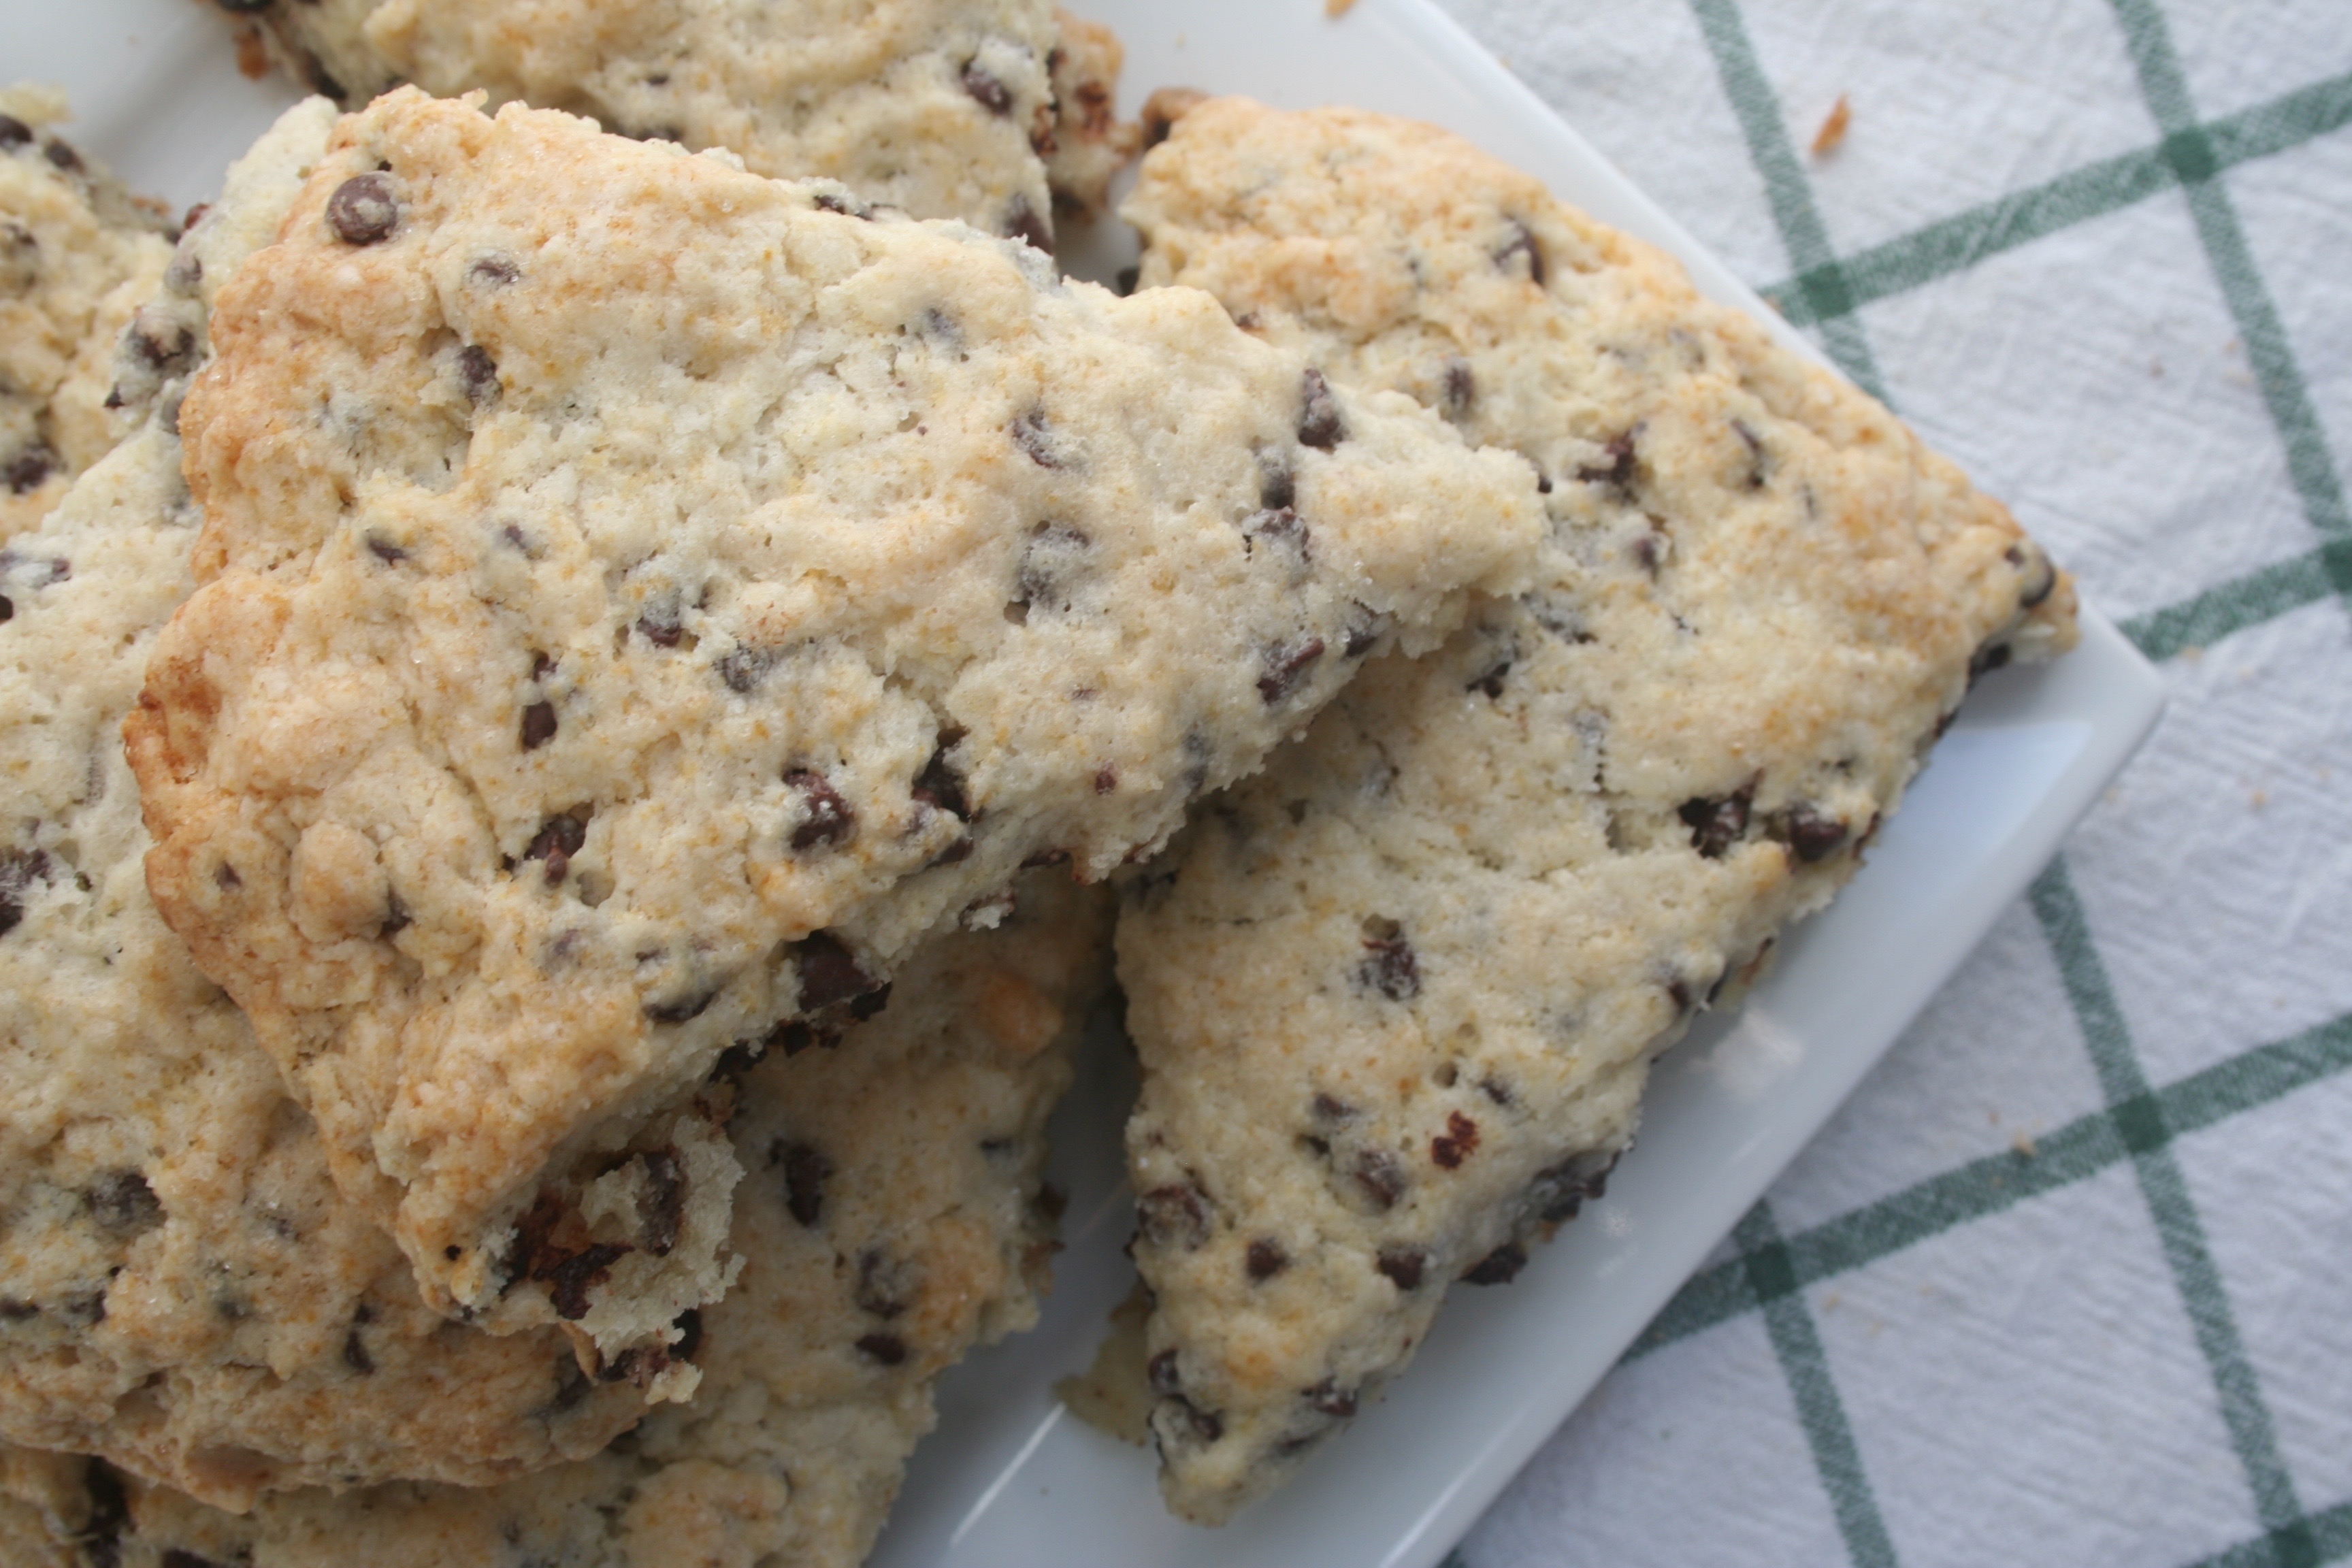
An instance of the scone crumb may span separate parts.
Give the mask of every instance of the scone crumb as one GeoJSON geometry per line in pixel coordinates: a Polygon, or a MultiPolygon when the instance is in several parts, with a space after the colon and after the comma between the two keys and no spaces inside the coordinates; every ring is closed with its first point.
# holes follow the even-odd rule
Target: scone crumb
{"type": "Polygon", "coordinates": [[[1087,1372],[1059,1379],[1053,1387],[1057,1397],[1081,1422],[1123,1443],[1141,1447],[1150,1441],[1149,1415],[1153,1401],[1145,1367],[1145,1327],[1150,1306],[1140,1281],[1108,1316],[1109,1328],[1087,1372]]]}
{"type": "Polygon", "coordinates": [[[1844,141],[1850,129],[1852,118],[1852,105],[1848,95],[1842,93],[1817,132],[1811,144],[1811,153],[1817,158],[1825,157],[1835,151],[1844,141]]]}

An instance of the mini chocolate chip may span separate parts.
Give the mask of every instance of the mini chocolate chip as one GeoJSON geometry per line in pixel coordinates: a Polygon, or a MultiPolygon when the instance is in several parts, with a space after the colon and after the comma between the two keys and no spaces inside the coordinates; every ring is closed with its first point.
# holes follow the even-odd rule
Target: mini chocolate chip
{"type": "Polygon", "coordinates": [[[852,1020],[858,1022],[868,1021],[885,1010],[892,991],[892,985],[887,983],[863,994],[851,999],[845,1006],[852,1020]]]}
{"type": "Polygon", "coordinates": [[[1318,1121],[1339,1121],[1351,1119],[1358,1113],[1354,1107],[1327,1093],[1318,1092],[1309,1103],[1312,1112],[1318,1121]]]}
{"type": "Polygon", "coordinates": [[[1207,99],[1208,95],[1197,89],[1177,87],[1160,88],[1150,95],[1139,115],[1145,150],[1156,147],[1168,139],[1179,119],[1207,99]]]}
{"type": "Polygon", "coordinates": [[[908,1352],[904,1342],[898,1336],[887,1333],[872,1333],[860,1338],[856,1342],[856,1348],[864,1356],[883,1366],[898,1366],[906,1360],[908,1352]]]}
{"type": "Polygon", "coordinates": [[[1328,1378],[1303,1392],[1301,1395],[1312,1409],[1324,1415],[1339,1420],[1349,1419],[1358,1410],[1358,1397],[1354,1392],[1337,1389],[1333,1380],[1328,1378]]]}
{"type": "Polygon", "coordinates": [[[792,832],[789,841],[793,850],[809,850],[820,845],[837,846],[847,841],[855,831],[856,816],[855,811],[823,773],[808,769],[794,769],[783,773],[782,784],[796,796],[801,814],[800,823],[792,832]]]}
{"type": "Polygon", "coordinates": [[[700,1348],[704,1331],[700,1309],[689,1308],[674,1319],[672,1326],[678,1331],[679,1338],[668,1348],[667,1354],[674,1360],[691,1361],[700,1348]]]}
{"type": "Polygon", "coordinates": [[[365,1346],[360,1329],[354,1325],[348,1332],[342,1352],[343,1360],[359,1375],[371,1375],[376,1368],[365,1346]]]}
{"type": "Polygon", "coordinates": [[[1448,414],[1456,419],[1467,416],[1475,405],[1476,393],[1474,371],[1466,360],[1456,357],[1447,361],[1444,376],[1444,399],[1448,414]]]}
{"type": "Polygon", "coordinates": [[[1262,652],[1261,666],[1264,672],[1255,684],[1266,706],[1276,706],[1293,695],[1312,666],[1327,649],[1323,638],[1310,636],[1301,640],[1267,646],[1262,652]]]}
{"type": "Polygon", "coordinates": [[[488,351],[478,344],[468,344],[457,358],[457,368],[460,384],[469,402],[478,406],[497,400],[502,391],[495,362],[488,351]]]}
{"type": "Polygon", "coordinates": [[[1516,1097],[1509,1084],[1505,1080],[1490,1076],[1481,1079],[1478,1086],[1481,1091],[1496,1105],[1507,1107],[1515,1102],[1516,1097]]]}
{"type": "Polygon", "coordinates": [[[732,690],[740,694],[748,694],[756,689],[782,655],[775,649],[738,647],[716,660],[714,667],[723,682],[732,690]]]}
{"type": "Polygon", "coordinates": [[[11,115],[0,113],[0,149],[12,150],[33,141],[34,132],[26,122],[11,115]]]}
{"type": "Polygon", "coordinates": [[[1800,861],[1809,864],[1817,863],[1837,851],[1846,841],[1851,831],[1844,821],[1821,814],[1811,804],[1800,802],[1786,810],[1780,818],[1780,833],[1800,861]]]}
{"type": "Polygon", "coordinates": [[[1021,240],[1050,258],[1055,252],[1055,243],[1051,228],[1044,217],[1037,213],[1025,194],[1016,193],[1008,209],[1004,232],[1007,237],[1021,240]]]}
{"type": "MultiPolygon", "coordinates": [[[[1099,795],[1107,795],[1115,792],[1118,783],[1118,775],[1114,766],[1105,765],[1097,771],[1094,780],[1095,792],[1099,795]]],[[[0,616],[0,619],[5,619],[5,616],[0,616]]],[[[5,600],[0,600],[0,604],[5,604],[5,600]]]]}
{"type": "Polygon", "coordinates": [[[132,327],[125,335],[125,346],[151,369],[163,375],[176,374],[193,367],[196,355],[196,344],[192,329],[154,310],[142,310],[134,320],[132,327]]]}
{"type": "Polygon", "coordinates": [[[1178,1352],[1171,1348],[1160,1351],[1150,1358],[1147,1369],[1147,1381],[1152,1392],[1162,1396],[1172,1396],[1181,1391],[1178,1352]]]}
{"type": "Polygon", "coordinates": [[[1244,538],[1252,546],[1260,540],[1294,554],[1301,565],[1312,563],[1311,540],[1308,529],[1290,507],[1263,510],[1245,520],[1242,525],[1244,538]]]}
{"type": "Polygon", "coordinates": [[[1492,1251],[1461,1276],[1462,1282],[1480,1286],[1505,1284],[1515,1279],[1528,1260],[1524,1247],[1515,1241],[1507,1243],[1492,1251]]]}
{"type": "Polygon", "coordinates": [[[1628,431],[1612,438],[1604,448],[1608,461],[1603,465],[1580,465],[1576,477],[1580,482],[1604,484],[1622,491],[1630,490],[1637,473],[1638,457],[1636,447],[1636,431],[1628,431]]]}
{"type": "Polygon", "coordinates": [[[13,1298],[0,1298],[0,1321],[17,1323],[28,1321],[39,1315],[40,1308],[36,1304],[13,1298]]]}
{"type": "Polygon", "coordinates": [[[1678,810],[1679,818],[1692,829],[1692,843],[1704,858],[1720,858],[1748,828],[1754,789],[1753,784],[1722,799],[1695,798],[1685,802],[1678,810]]]}
{"type": "Polygon", "coordinates": [[[380,940],[390,940],[414,922],[411,913],[395,889],[387,892],[385,915],[379,927],[377,935],[380,940]]]}
{"type": "Polygon", "coordinates": [[[46,446],[36,446],[20,452],[0,472],[11,493],[23,496],[38,488],[49,479],[57,466],[56,455],[46,446]]]}
{"type": "Polygon", "coordinates": [[[585,1316],[590,1305],[586,1294],[609,1278],[611,1265],[631,1249],[624,1244],[596,1243],[556,1265],[545,1277],[551,1284],[550,1300],[561,1318],[572,1322],[585,1316]]]}
{"type": "Polygon", "coordinates": [[[1481,692],[1492,700],[1498,700],[1503,693],[1505,679],[1512,667],[1514,660],[1506,658],[1466,685],[1465,690],[1481,692]]]}
{"type": "Polygon", "coordinates": [[[1696,1010],[1698,1004],[1698,996],[1689,977],[1676,974],[1662,982],[1667,996],[1675,1006],[1678,1016],[1685,1016],[1696,1010]]]}
{"type": "Polygon", "coordinates": [[[125,1488],[120,1472],[101,1458],[90,1458],[84,1471],[82,1485],[89,1504],[78,1542],[89,1556],[94,1568],[116,1568],[121,1560],[121,1536],[132,1523],[125,1488]]]}
{"type": "Polygon", "coordinates": [[[83,1192],[85,1205],[93,1220],[102,1228],[119,1235],[132,1236],[142,1234],[163,1223],[166,1212],[143,1174],[136,1170],[125,1169],[106,1173],[83,1192]]]}
{"type": "Polygon", "coordinates": [[[1751,467],[1746,482],[1750,490],[1762,489],[1768,482],[1769,469],[1767,451],[1760,437],[1745,421],[1735,419],[1730,422],[1735,432],[1749,450],[1751,467]]]}
{"type": "Polygon", "coordinates": [[[1171,1398],[1168,1403],[1181,1412],[1190,1426],[1193,1435],[1202,1443],[1214,1443],[1222,1437],[1223,1430],[1222,1418],[1218,1414],[1202,1410],[1181,1394],[1171,1398]]]}
{"type": "Polygon", "coordinates": [[[1384,630],[1383,618],[1376,612],[1360,603],[1351,603],[1342,649],[1343,657],[1349,659],[1361,658],[1376,646],[1384,630]]]}
{"type": "Polygon", "coordinates": [[[921,1267],[912,1261],[893,1258],[879,1248],[867,1248],[860,1254],[853,1298],[861,1310],[886,1320],[901,1316],[918,1302],[921,1294],[921,1267]]]}
{"type": "Polygon", "coordinates": [[[1472,1119],[1458,1110],[1449,1113],[1446,1133],[1432,1139],[1432,1157],[1438,1165],[1450,1170],[1458,1168],[1465,1158],[1477,1148],[1480,1137],[1479,1125],[1472,1119]]]}
{"type": "Polygon", "coordinates": [[[723,990],[723,985],[714,985],[704,989],[688,992],[666,1000],[646,1003],[643,1008],[644,1016],[656,1024],[675,1025],[690,1021],[708,1010],[723,990]]]}
{"type": "Polygon", "coordinates": [[[667,1257],[674,1250],[683,1228],[688,1182],[677,1149],[667,1147],[642,1156],[646,1181],[638,1201],[645,1250],[656,1257],[667,1257]]]}
{"type": "Polygon", "coordinates": [[[870,210],[863,205],[847,196],[834,192],[820,192],[813,197],[813,205],[820,209],[835,215],[851,216],[867,221],[873,221],[870,210]]]}
{"type": "Polygon", "coordinates": [[[1159,1247],[1179,1247],[1186,1250],[1196,1250],[1209,1240],[1211,1230],[1211,1217],[1205,1194],[1192,1184],[1170,1184],[1144,1193],[1137,1200],[1139,1232],[1146,1243],[1159,1247]]]}
{"type": "Polygon", "coordinates": [[[2009,552],[2012,559],[2011,563],[2028,573],[2021,590],[2020,605],[2021,610],[2032,610],[2048,600],[2057,585],[2057,574],[2054,564],[2045,553],[2037,549],[2031,552],[2030,561],[2026,552],[2012,545],[2009,552]]]}
{"type": "Polygon", "coordinates": [[[1087,568],[1087,553],[1093,544],[1088,534],[1066,523],[1047,522],[1037,525],[1023,551],[1016,571],[1015,596],[1009,609],[1019,613],[1012,617],[1024,624],[1032,606],[1066,614],[1073,602],[1073,583],[1083,579],[1087,568]]]}
{"type": "Polygon", "coordinates": [[[550,1401],[549,1408],[557,1413],[565,1413],[576,1407],[592,1389],[592,1384],[571,1352],[567,1351],[558,1354],[557,1370],[558,1387],[550,1401]]]}
{"type": "Polygon", "coordinates": [[[1369,955],[1357,966],[1356,980],[1360,989],[1374,990],[1393,1002],[1406,1002],[1418,995],[1421,988],[1417,954],[1397,921],[1371,916],[1364,923],[1363,948],[1369,955]]]}
{"type": "Polygon", "coordinates": [[[15,607],[12,600],[4,595],[0,595],[0,624],[4,624],[14,618],[15,607]]]}
{"type": "Polygon", "coordinates": [[[513,262],[503,258],[492,256],[479,258],[471,264],[467,272],[468,281],[488,287],[503,287],[518,282],[521,274],[513,262]]]}
{"type": "Polygon", "coordinates": [[[873,993],[883,984],[864,972],[852,950],[828,931],[817,931],[793,946],[799,978],[798,1010],[804,1014],[873,993]]]}
{"type": "Polygon", "coordinates": [[[1993,642],[1979,649],[1970,661],[1969,671],[1969,679],[1971,686],[1985,675],[2004,668],[2012,660],[2012,648],[2006,642],[1993,642]]]}
{"type": "Polygon", "coordinates": [[[1280,1273],[1289,1266],[1289,1258],[1286,1250],[1275,1240],[1260,1238],[1250,1242],[1246,1254],[1246,1271],[1252,1281],[1262,1282],[1280,1273]]]}
{"type": "Polygon", "coordinates": [[[527,847],[523,858],[527,860],[542,860],[546,862],[546,878],[550,884],[560,884],[567,876],[569,859],[584,846],[587,825],[569,814],[549,817],[527,847]]]}
{"type": "Polygon", "coordinates": [[[1064,466],[1055,447],[1054,437],[1042,410],[1033,410],[1015,420],[1009,428],[1013,439],[1038,467],[1055,469],[1064,466]]]}
{"type": "Polygon", "coordinates": [[[326,215],[330,226],[342,241],[355,247],[372,246],[389,237],[397,226],[400,212],[390,179],[379,173],[368,173],[345,180],[330,197],[326,215]]]}
{"type": "Polygon", "coordinates": [[[1515,218],[1510,220],[1512,231],[1510,240],[1494,255],[1496,266],[1507,272],[1513,270],[1515,259],[1524,255],[1527,262],[1529,279],[1540,288],[1546,283],[1547,271],[1544,255],[1537,237],[1523,221],[1515,218]]]}
{"type": "Polygon", "coordinates": [[[969,822],[974,817],[961,775],[949,763],[948,753],[963,738],[964,731],[951,728],[940,733],[933,752],[909,791],[915,800],[969,822]]]}
{"type": "Polygon", "coordinates": [[[56,168],[68,173],[79,173],[84,169],[84,162],[78,151],[62,140],[52,140],[44,146],[45,156],[56,168]]]}
{"type": "Polygon", "coordinates": [[[1422,1282],[1428,1258],[1422,1249],[1412,1247],[1384,1247],[1377,1254],[1376,1264],[1378,1271],[1387,1278],[1401,1290],[1410,1291],[1418,1288],[1422,1282]]]}
{"type": "Polygon", "coordinates": [[[782,1166],[787,1211],[801,1226],[813,1229],[817,1226],[823,1211],[825,1185],[834,1170],[833,1163],[814,1146],[804,1142],[779,1141],[771,1150],[771,1162],[782,1166]]]}
{"type": "Polygon", "coordinates": [[[408,552],[380,534],[370,532],[366,539],[366,545],[371,553],[385,564],[396,564],[408,559],[408,552]]]}
{"type": "Polygon", "coordinates": [[[1320,370],[1309,367],[1302,377],[1302,411],[1297,433],[1298,440],[1305,446],[1326,451],[1333,450],[1346,436],[1344,421],[1336,397],[1320,370]]]}
{"type": "Polygon", "coordinates": [[[1384,1150],[1365,1150],[1358,1155],[1352,1174],[1357,1185],[1371,1201],[1377,1208],[1384,1211],[1393,1207],[1402,1195],[1407,1184],[1407,1175],[1402,1163],[1395,1154],[1384,1150]]]}
{"type": "Polygon", "coordinates": [[[546,700],[530,705],[523,710],[520,726],[520,747],[526,752],[534,750],[554,737],[558,731],[558,720],[553,704],[546,700]]]}
{"type": "Polygon", "coordinates": [[[966,94],[995,116],[1008,116],[1013,106],[1013,96],[1010,89],[975,59],[962,67],[961,82],[966,94]]]}
{"type": "Polygon", "coordinates": [[[233,865],[225,861],[215,868],[214,879],[216,887],[225,891],[235,891],[242,889],[243,884],[241,876],[233,865]]]}

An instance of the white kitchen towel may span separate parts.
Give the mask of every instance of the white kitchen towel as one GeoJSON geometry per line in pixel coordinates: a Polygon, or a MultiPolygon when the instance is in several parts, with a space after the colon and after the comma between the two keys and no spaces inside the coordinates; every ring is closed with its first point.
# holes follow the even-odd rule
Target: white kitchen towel
{"type": "Polygon", "coordinates": [[[2153,740],[2023,900],[1847,1107],[1460,1546],[1461,1568],[1725,1568],[1784,1564],[2295,1567],[2352,1559],[2352,3],[2300,0],[1445,0],[1466,26],[1649,193],[2022,518],[2166,675],[2172,707],[2153,740]]]}

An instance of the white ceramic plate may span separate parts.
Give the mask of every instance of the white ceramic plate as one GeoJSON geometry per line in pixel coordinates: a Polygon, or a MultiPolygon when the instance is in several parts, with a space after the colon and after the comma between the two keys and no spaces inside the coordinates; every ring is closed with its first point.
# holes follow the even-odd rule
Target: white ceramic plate
{"type": "MultiPolygon", "coordinates": [[[[1507,1289],[1457,1291],[1408,1377],[1310,1463],[1291,1488],[1214,1533],[1175,1522],[1160,1507],[1150,1458],[1083,1428],[1053,1402],[1052,1381],[1082,1367],[1132,1275],[1119,1251],[1132,1222],[1118,1168],[1118,1127],[1130,1085],[1117,1051],[1100,1051],[1059,1121],[1055,1178],[1072,1196],[1058,1286],[1039,1331],[974,1357],[942,1383],[940,1427],[918,1454],[877,1568],[1431,1568],[1808,1140],[2028,883],[2152,725],[2162,703],[2158,677],[2106,622],[2086,612],[2083,648],[2049,669],[2003,671],[1978,690],[1850,889],[1784,944],[1777,972],[1736,1016],[1706,1022],[1655,1073],[1641,1142],[1597,1203],[1507,1289]]],[[[1749,310],[1809,353],[1803,342],[1427,0],[1364,0],[1336,23],[1315,0],[1080,0],[1129,46],[1123,103],[1163,84],[1248,93],[1289,108],[1339,101],[1437,121],[1546,180],[1560,196],[1681,255],[1704,290],[1749,310]]],[[[238,76],[226,28],[190,0],[14,0],[0,10],[0,71],[67,85],[82,114],[73,134],[140,187],[184,204],[210,197],[224,168],[294,95],[238,76]]],[[[1067,247],[1074,267],[1099,278],[1132,256],[1132,241],[1109,227],[1067,247]]]]}

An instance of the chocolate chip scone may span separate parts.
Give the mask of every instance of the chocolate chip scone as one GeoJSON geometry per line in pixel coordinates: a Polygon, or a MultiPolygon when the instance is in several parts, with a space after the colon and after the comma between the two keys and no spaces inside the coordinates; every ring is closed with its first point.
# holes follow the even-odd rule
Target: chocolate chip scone
{"type": "Polygon", "coordinates": [[[734,1138],[750,1174],[737,1203],[734,1244],[751,1261],[726,1300],[701,1314],[690,1352],[706,1370],[693,1404],[665,1406],[602,1456],[494,1489],[394,1486],[344,1494],[273,1494],[240,1519],[94,1468],[16,1487],[53,1542],[77,1535],[125,1568],[193,1562],[280,1568],[356,1562],[373,1568],[672,1568],[702,1563],[850,1568],[866,1554],[893,1498],[906,1457],[934,1422],[930,1384],[971,1347],[1033,1324],[1052,1246],[1040,1191],[1045,1118],[1071,1078],[1070,1049],[1108,979],[1108,900],[1050,871],[1024,881],[1017,910],[994,930],[950,935],[928,947],[902,975],[889,1009],[833,1048],[776,1053],[745,1071],[734,1138]]]}
{"type": "Polygon", "coordinates": [[[1128,215],[1148,236],[1142,281],[1202,285],[1272,342],[1309,354],[1338,386],[1409,391],[1476,440],[1515,449],[1542,478],[1549,527],[1533,590],[1491,608],[1427,659],[1381,658],[1261,775],[1209,805],[1175,849],[1129,883],[1118,948],[1145,1081],[1128,1140],[1140,1215],[1135,1258],[1156,1300],[1148,1344],[1166,1494],[1181,1513],[1212,1521],[1276,1483],[1411,1357],[1450,1284],[1507,1281],[1535,1239],[1576,1213],[1631,1138],[1647,1064],[1701,1010],[1750,979],[1786,921],[1821,906],[1849,876],[1978,670],[2072,644],[2074,591],[2008,515],[1872,400],[1774,344],[1752,321],[1700,300],[1670,259],[1554,202],[1540,185],[1436,129],[1342,110],[1291,116],[1226,100],[1194,108],[1148,160],[1128,215]]]}
{"type": "Polygon", "coordinates": [[[799,0],[750,6],[723,0],[235,0],[225,8],[264,24],[273,50],[291,73],[353,109],[405,82],[446,97],[482,89],[495,105],[513,100],[593,116],[614,132],[735,151],[755,173],[787,178],[836,177],[865,200],[899,207],[919,217],[955,218],[1052,249],[1052,198],[1098,209],[1111,173],[1135,152],[1133,134],[1110,111],[1119,57],[1115,40],[1041,0],[799,0]]]}
{"type": "MultiPolygon", "coordinates": [[[[861,209],[836,185],[788,185],[545,110],[477,111],[404,89],[345,121],[275,247],[222,295],[215,362],[185,403],[190,478],[206,514],[196,593],[161,639],[128,737],[157,843],[148,874],[163,913],[240,1004],[338,1152],[338,1180],[386,1215],[436,1304],[502,1325],[546,1181],[573,1181],[697,1089],[729,1047],[864,1017],[915,942],[1045,858],[1094,879],[1165,840],[1188,800],[1251,769],[1381,648],[1433,644],[1478,587],[1516,584],[1535,534],[1533,475],[1506,453],[1475,453],[1407,398],[1342,393],[1187,289],[1130,300],[1057,279],[1029,247],[861,209]]],[[[630,1319],[625,1255],[582,1324],[605,1351],[667,1327],[677,1301],[630,1319]]]]}
{"type": "Polygon", "coordinates": [[[18,86],[0,90],[0,542],[36,525],[58,502],[73,478],[95,462],[124,435],[125,422],[108,405],[115,342],[137,304],[153,293],[172,252],[171,226],[158,210],[133,199],[123,187],[50,128],[67,116],[63,100],[53,91],[18,86]]]}
{"type": "Polygon", "coordinates": [[[195,525],[171,423],[188,373],[206,351],[205,309],[215,289],[276,228],[333,121],[329,105],[296,108],[229,175],[227,195],[184,240],[138,330],[169,330],[186,362],[168,379],[136,345],[126,350],[130,411],[147,422],[78,482],[47,523],[0,558],[0,774],[6,781],[7,837],[0,843],[0,1437],[95,1455],[228,1507],[246,1507],[260,1489],[411,1477],[487,1483],[593,1451],[641,1412],[643,1398],[627,1382],[593,1387],[559,1332],[498,1339],[449,1322],[423,1306],[401,1253],[379,1226],[337,1197],[321,1142],[234,1005],[200,974],[148,900],[142,864],[149,844],[119,738],[155,634],[188,590],[195,525]]]}

